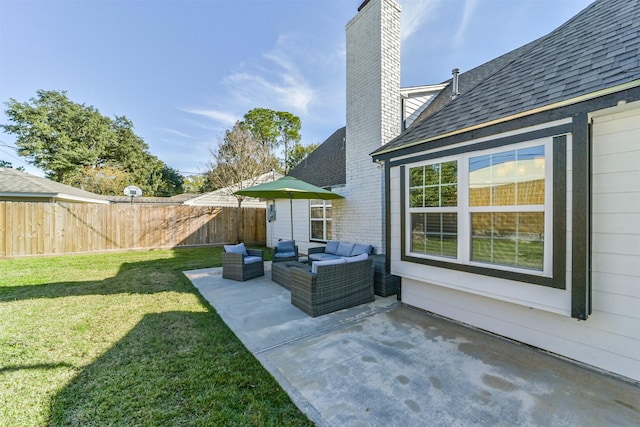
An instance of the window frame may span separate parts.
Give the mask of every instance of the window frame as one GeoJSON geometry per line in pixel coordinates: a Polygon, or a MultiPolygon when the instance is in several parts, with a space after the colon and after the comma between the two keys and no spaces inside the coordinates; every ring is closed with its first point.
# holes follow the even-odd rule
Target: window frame
{"type": "MultiPolygon", "coordinates": [[[[441,189],[443,185],[448,186],[452,183],[447,183],[443,184],[441,180],[441,174],[439,177],[440,179],[438,185],[423,185],[423,188],[428,188],[439,187],[439,197],[440,206],[430,206],[414,207],[408,206],[408,224],[412,224],[411,214],[447,214],[458,213],[459,205],[459,161],[456,156],[455,157],[441,158],[415,164],[408,165],[409,170],[407,186],[409,194],[409,206],[411,203],[410,194],[413,187],[411,185],[411,168],[439,165],[441,170],[444,163],[456,162],[456,166],[458,179],[455,184],[458,191],[458,197],[456,206],[442,206],[441,189]]],[[[408,240],[410,243],[408,250],[412,254],[419,256],[443,258],[452,259],[452,257],[443,254],[439,255],[411,251],[413,244],[413,238],[414,231],[408,226],[409,235],[408,240]]],[[[459,253],[459,230],[457,233],[457,242],[456,249],[459,253]]],[[[459,213],[457,217],[459,228],[459,221],[460,217],[459,213]]],[[[442,227],[439,233],[443,234],[442,227]]],[[[430,233],[424,232],[425,235],[430,233]]]]}
{"type": "MultiPolygon", "coordinates": [[[[566,135],[535,135],[537,138],[528,138],[523,134],[520,139],[505,138],[503,143],[499,140],[426,154],[417,158],[404,160],[400,166],[401,195],[401,259],[405,261],[503,278],[557,288],[565,290],[566,260],[566,135]],[[544,145],[545,149],[544,238],[543,270],[539,270],[475,261],[471,261],[471,216],[469,197],[469,159],[477,156],[537,146],[544,145]],[[411,209],[409,205],[409,175],[408,170],[412,167],[428,164],[443,163],[451,160],[458,160],[458,255],[456,259],[411,252],[411,209]]],[[[516,206],[506,208],[521,212],[522,206],[516,206]]]]}
{"type": "Polygon", "coordinates": [[[326,232],[331,228],[332,232],[332,215],[327,217],[327,211],[332,211],[332,200],[313,199],[309,199],[309,240],[315,242],[326,242],[330,240],[326,232]],[[313,222],[322,222],[323,239],[313,238],[313,228],[312,226],[313,222]],[[322,218],[313,218],[312,213],[312,209],[322,206],[322,218]],[[316,202],[323,202],[321,204],[316,202]]]}

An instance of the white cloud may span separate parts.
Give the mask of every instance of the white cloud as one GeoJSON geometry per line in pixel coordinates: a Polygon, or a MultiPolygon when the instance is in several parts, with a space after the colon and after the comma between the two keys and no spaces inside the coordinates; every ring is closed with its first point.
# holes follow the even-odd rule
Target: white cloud
{"type": "Polygon", "coordinates": [[[215,121],[223,123],[223,124],[233,126],[239,119],[237,116],[231,113],[216,110],[212,110],[192,108],[188,108],[186,109],[182,109],[182,111],[193,114],[206,117],[214,120],[215,121]]]}
{"type": "Polygon", "coordinates": [[[454,37],[455,43],[461,44],[464,38],[465,32],[470,22],[477,5],[477,0],[466,0],[463,8],[462,15],[462,20],[459,28],[454,37]]]}
{"type": "Polygon", "coordinates": [[[419,30],[422,25],[434,18],[438,0],[401,0],[402,13],[401,14],[401,40],[406,40],[419,30]]]}
{"type": "Polygon", "coordinates": [[[225,79],[225,83],[229,86],[230,92],[238,99],[247,104],[271,106],[271,108],[277,108],[292,109],[295,114],[306,114],[314,99],[315,91],[300,70],[301,65],[295,61],[305,61],[305,55],[298,55],[301,48],[299,45],[300,37],[291,35],[282,35],[278,40],[274,48],[261,56],[269,63],[252,65],[249,70],[231,74],[225,79]]]}
{"type": "Polygon", "coordinates": [[[174,135],[180,137],[190,139],[195,139],[193,136],[177,130],[168,128],[159,128],[160,131],[174,135]]]}

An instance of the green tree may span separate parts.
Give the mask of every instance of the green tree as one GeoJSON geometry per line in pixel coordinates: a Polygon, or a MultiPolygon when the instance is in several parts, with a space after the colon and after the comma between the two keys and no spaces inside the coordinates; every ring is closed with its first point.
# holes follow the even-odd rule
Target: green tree
{"type": "Polygon", "coordinates": [[[187,193],[203,193],[205,185],[205,176],[201,175],[192,175],[184,177],[184,191],[187,193]]]}
{"type": "Polygon", "coordinates": [[[162,161],[150,153],[148,145],[133,130],[133,123],[124,116],[117,116],[113,119],[103,116],[94,107],[70,101],[65,91],[53,91],[37,90],[37,96],[24,103],[11,99],[7,102],[5,113],[11,124],[0,125],[6,133],[15,135],[18,154],[26,158],[28,162],[43,170],[48,178],[66,184],[109,191],[102,194],[113,194],[114,190],[106,190],[105,182],[92,182],[93,179],[103,180],[105,176],[113,176],[115,169],[121,172],[118,179],[127,177],[130,184],[138,185],[146,195],[171,194],[175,191],[182,191],[177,178],[162,161]]]}
{"type": "Polygon", "coordinates": [[[130,174],[124,171],[107,166],[101,167],[86,167],[78,170],[76,174],[69,179],[69,185],[99,194],[108,195],[121,195],[124,188],[133,180],[130,174]]]}
{"type": "Polygon", "coordinates": [[[288,112],[280,112],[264,108],[256,108],[251,110],[244,115],[244,121],[239,124],[249,130],[253,137],[267,147],[274,156],[277,148],[283,146],[284,160],[280,168],[286,173],[289,169],[289,165],[288,156],[290,152],[290,144],[295,144],[299,142],[301,138],[300,132],[301,126],[300,118],[288,112]]]}
{"type": "Polygon", "coordinates": [[[299,164],[321,144],[316,143],[307,145],[305,146],[298,142],[296,142],[289,150],[287,154],[286,159],[287,165],[286,170],[289,171],[299,164]]]}
{"type": "MultiPolygon", "coordinates": [[[[13,166],[11,162],[4,160],[0,159],[0,168],[13,168],[13,166]]],[[[14,169],[21,171],[25,172],[25,168],[22,166],[20,166],[14,169]]]]}
{"type": "Polygon", "coordinates": [[[161,182],[160,186],[156,192],[156,195],[161,196],[172,196],[178,194],[182,194],[184,191],[184,179],[180,173],[176,170],[164,164],[161,170],[161,182]]]}

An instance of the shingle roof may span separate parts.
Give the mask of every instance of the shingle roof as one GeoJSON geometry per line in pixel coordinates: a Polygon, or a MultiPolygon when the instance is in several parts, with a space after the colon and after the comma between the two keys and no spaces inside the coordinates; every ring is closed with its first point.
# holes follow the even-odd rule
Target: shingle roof
{"type": "Polygon", "coordinates": [[[640,79],[640,0],[598,0],[554,31],[520,48],[460,75],[460,95],[451,101],[450,92],[447,87],[413,125],[394,140],[374,152],[378,154],[461,129],[521,113],[640,79]]]}
{"type": "MultiPolygon", "coordinates": [[[[149,197],[145,196],[139,197],[134,198],[134,203],[139,204],[152,204],[175,205],[182,205],[186,201],[196,198],[200,196],[199,194],[191,194],[185,193],[183,194],[177,195],[169,197],[149,197]]],[[[130,196],[114,196],[110,195],[104,197],[113,203],[130,203],[131,200],[130,196]]]]}
{"type": "Polygon", "coordinates": [[[290,171],[288,175],[304,181],[322,188],[345,184],[346,180],[345,144],[346,128],[342,127],[336,131],[317,148],[304,160],[290,171]]]}
{"type": "Polygon", "coordinates": [[[44,178],[36,176],[10,168],[0,168],[0,195],[19,197],[49,197],[64,200],[79,201],[99,203],[108,203],[104,196],[99,195],[44,178]]]}

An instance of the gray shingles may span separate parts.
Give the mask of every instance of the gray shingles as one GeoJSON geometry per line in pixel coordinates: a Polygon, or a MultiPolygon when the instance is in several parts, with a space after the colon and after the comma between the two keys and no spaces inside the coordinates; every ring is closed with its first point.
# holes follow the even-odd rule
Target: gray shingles
{"type": "Polygon", "coordinates": [[[519,113],[624,83],[640,79],[640,0],[598,0],[556,30],[533,42],[460,75],[461,95],[452,101],[446,88],[411,127],[397,138],[376,151],[398,148],[408,143],[431,138],[459,129],[519,113]]]}
{"type": "Polygon", "coordinates": [[[12,194],[16,196],[29,195],[33,197],[40,195],[43,197],[53,197],[68,196],[99,200],[107,200],[104,196],[99,195],[40,177],[35,176],[12,168],[0,168],[0,193],[12,194]]]}
{"type": "Polygon", "coordinates": [[[346,129],[344,127],[337,130],[304,160],[290,171],[288,175],[320,187],[329,187],[346,183],[345,142],[346,129]]]}

